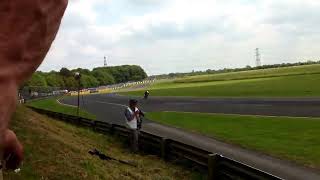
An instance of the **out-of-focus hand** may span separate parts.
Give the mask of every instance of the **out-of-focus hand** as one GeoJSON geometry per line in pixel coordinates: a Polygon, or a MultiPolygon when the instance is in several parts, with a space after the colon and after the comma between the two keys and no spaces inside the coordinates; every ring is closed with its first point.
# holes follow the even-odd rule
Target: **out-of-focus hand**
{"type": "Polygon", "coordinates": [[[62,17],[67,5],[68,0],[0,0],[0,20],[1,24],[0,31],[0,81],[13,80],[18,84],[25,80],[33,73],[43,60],[47,53],[55,37],[60,25],[62,17]]]}
{"type": "Polygon", "coordinates": [[[16,148],[9,148],[18,155],[17,157],[19,161],[19,146],[21,146],[13,132],[7,129],[10,118],[15,109],[17,97],[17,89],[19,85],[30,77],[44,59],[55,37],[60,25],[62,17],[67,6],[67,0],[0,0],[0,20],[1,24],[0,29],[0,109],[0,152],[14,144],[16,148]],[[6,142],[7,135],[6,133],[15,138],[8,138],[14,140],[16,143],[10,144],[13,140],[6,142]]]}
{"type": "Polygon", "coordinates": [[[10,130],[7,130],[4,135],[4,141],[3,158],[6,163],[6,167],[5,168],[13,170],[18,168],[23,159],[23,148],[19,141],[18,140],[14,132],[10,130]]]}

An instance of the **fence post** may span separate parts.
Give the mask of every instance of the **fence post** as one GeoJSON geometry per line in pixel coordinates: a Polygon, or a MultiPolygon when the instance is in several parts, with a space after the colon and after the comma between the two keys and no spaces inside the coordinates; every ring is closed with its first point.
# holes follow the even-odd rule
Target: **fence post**
{"type": "Polygon", "coordinates": [[[131,140],[132,151],[135,153],[137,153],[139,150],[139,131],[135,129],[131,129],[130,132],[129,137],[131,140]]]}
{"type": "Polygon", "coordinates": [[[166,148],[167,144],[167,139],[162,137],[161,142],[161,158],[165,160],[166,158],[167,150],[167,146],[166,148]]]}
{"type": "Polygon", "coordinates": [[[114,124],[111,124],[110,133],[112,135],[114,135],[114,131],[115,133],[114,128],[114,124]]]}
{"type": "Polygon", "coordinates": [[[92,121],[92,127],[93,131],[97,131],[96,126],[97,126],[96,121],[92,121]]]}
{"type": "Polygon", "coordinates": [[[220,156],[216,154],[209,154],[208,157],[208,180],[214,180],[218,179],[218,163],[220,156]]]}
{"type": "Polygon", "coordinates": [[[78,117],[76,122],[75,123],[78,127],[81,123],[79,122],[81,121],[81,117],[78,117]]]}

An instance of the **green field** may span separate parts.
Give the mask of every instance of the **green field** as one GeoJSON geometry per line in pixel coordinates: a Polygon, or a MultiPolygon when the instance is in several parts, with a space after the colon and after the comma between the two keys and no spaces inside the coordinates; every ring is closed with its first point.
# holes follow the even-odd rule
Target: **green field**
{"type": "Polygon", "coordinates": [[[153,156],[147,156],[130,153],[128,149],[124,146],[122,141],[117,138],[96,133],[88,129],[81,128],[58,121],[36,113],[23,106],[19,107],[12,120],[11,126],[24,146],[25,154],[24,162],[19,173],[9,172],[5,172],[4,179],[20,180],[59,179],[82,179],[95,180],[99,179],[104,180],[122,179],[127,180],[136,179],[145,180],[154,179],[158,180],[167,179],[201,179],[201,175],[192,172],[186,169],[163,161],[157,157],[153,156]],[[128,161],[137,165],[137,167],[132,167],[113,161],[101,161],[99,158],[90,156],[88,151],[96,148],[112,157],[128,161]]]}
{"type": "Polygon", "coordinates": [[[219,139],[229,143],[236,144],[246,148],[262,152],[285,159],[292,160],[310,167],[320,168],[320,118],[299,118],[277,117],[247,116],[213,114],[195,113],[161,112],[156,112],[152,113],[148,113],[148,118],[158,122],[180,128],[186,129],[219,139]]]}
{"type": "Polygon", "coordinates": [[[301,75],[316,74],[320,74],[320,67],[319,63],[314,65],[310,65],[298,66],[289,67],[275,68],[256,70],[246,71],[236,72],[224,73],[208,75],[193,76],[187,77],[181,79],[175,80],[175,82],[180,83],[200,82],[217,81],[241,80],[246,79],[262,78],[271,77],[292,76],[301,75]]]}
{"type": "MultiPolygon", "coordinates": [[[[311,97],[320,96],[320,65],[307,65],[305,66],[289,67],[247,71],[215,74],[209,75],[191,76],[173,80],[161,81],[146,88],[150,91],[151,96],[179,96],[202,97],[311,97]]],[[[119,92],[119,94],[137,96],[142,96],[146,89],[139,89],[139,90],[124,92],[119,92]]]]}
{"type": "MultiPolygon", "coordinates": [[[[59,98],[47,98],[49,99],[44,99],[31,101],[27,103],[27,106],[43,109],[61,113],[71,115],[77,116],[77,109],[76,107],[68,106],[63,105],[58,103],[57,100],[59,98]]],[[[79,114],[81,117],[88,118],[94,120],[96,119],[96,116],[87,112],[81,109],[80,108],[79,114]]]]}

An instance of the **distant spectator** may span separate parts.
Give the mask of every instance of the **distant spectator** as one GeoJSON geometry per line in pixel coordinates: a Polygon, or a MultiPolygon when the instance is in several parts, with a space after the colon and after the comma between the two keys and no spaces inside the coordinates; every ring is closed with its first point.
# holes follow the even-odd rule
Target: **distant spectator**
{"type": "Polygon", "coordinates": [[[21,94],[22,93],[18,93],[18,100],[19,104],[24,104],[25,103],[24,98],[21,94]]]}

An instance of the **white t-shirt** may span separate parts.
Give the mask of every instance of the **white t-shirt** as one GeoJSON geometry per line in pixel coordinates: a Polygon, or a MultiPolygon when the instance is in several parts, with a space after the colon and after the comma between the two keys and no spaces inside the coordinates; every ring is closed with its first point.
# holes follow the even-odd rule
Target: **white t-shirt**
{"type": "Polygon", "coordinates": [[[129,106],[126,110],[125,114],[126,118],[127,126],[128,124],[129,128],[133,129],[137,129],[137,125],[138,121],[137,116],[136,118],[135,113],[136,112],[140,111],[139,110],[138,108],[135,108],[135,110],[136,111],[134,113],[129,106]],[[130,117],[134,116],[134,118],[130,121],[128,121],[129,116],[130,114],[130,117]]]}

